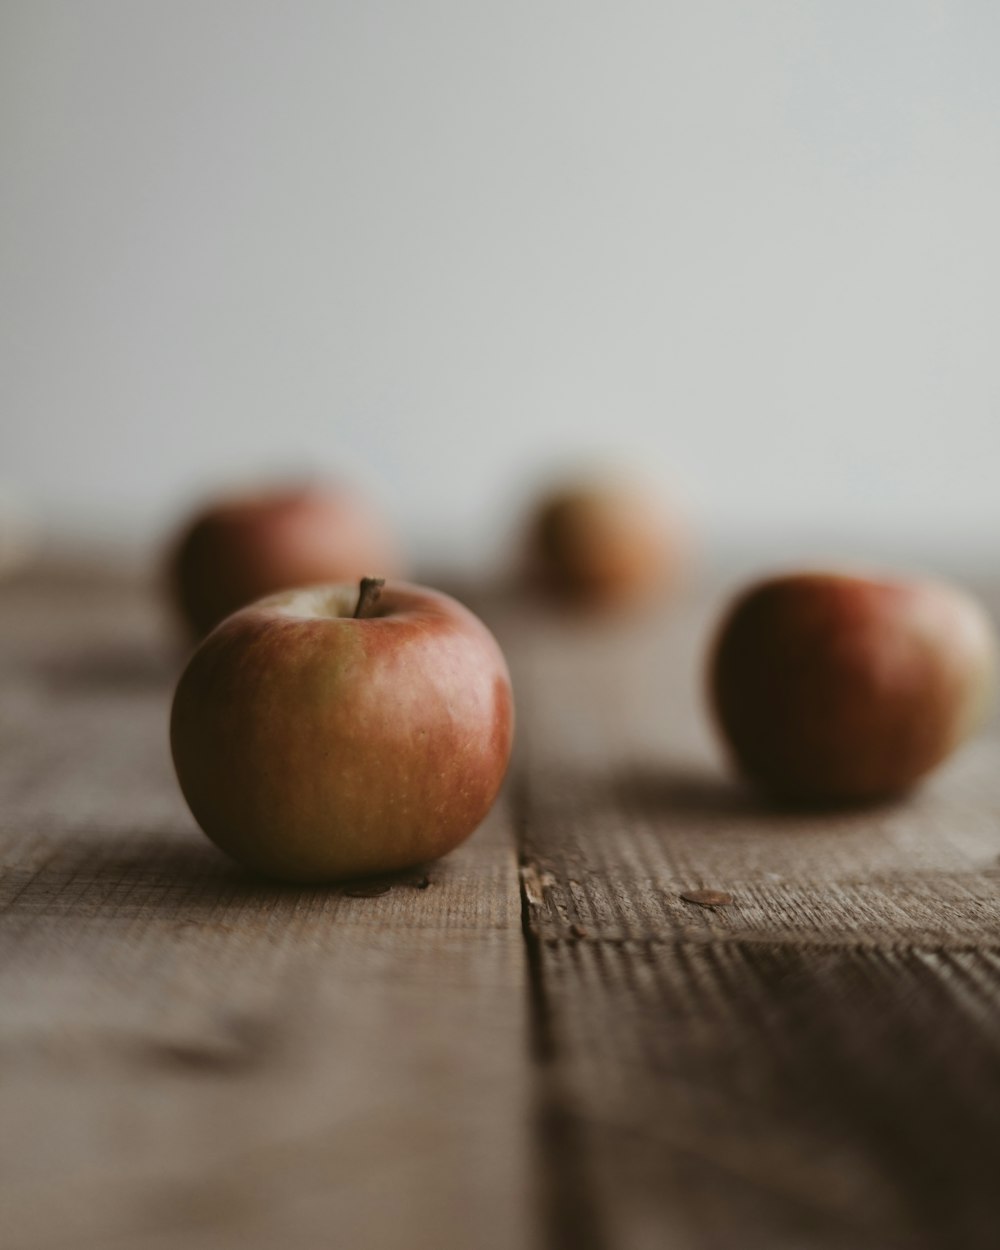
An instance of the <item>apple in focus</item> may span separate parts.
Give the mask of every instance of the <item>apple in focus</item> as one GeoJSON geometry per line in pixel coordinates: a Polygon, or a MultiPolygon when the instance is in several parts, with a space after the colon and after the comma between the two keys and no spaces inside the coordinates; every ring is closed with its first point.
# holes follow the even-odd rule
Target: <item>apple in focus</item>
{"type": "Polygon", "coordinates": [[[570,605],[582,608],[607,608],[626,607],[648,601],[667,592],[677,581],[684,562],[685,542],[678,519],[650,484],[633,477],[609,474],[565,483],[551,490],[537,506],[528,531],[528,563],[531,580],[544,591],[570,605]]]}
{"type": "Polygon", "coordinates": [[[342,584],[300,589],[268,597],[230,616],[201,643],[178,682],[171,717],[171,749],[180,786],[194,816],[209,838],[240,863],[268,875],[299,882],[325,882],[406,868],[447,853],[475,830],[494,802],[510,759],[514,703],[505,659],[490,631],[473,613],[443,593],[404,583],[365,578],[361,586],[342,584]]]}
{"type": "Polygon", "coordinates": [[[877,578],[833,572],[805,572],[769,579],[749,588],[730,609],[719,629],[709,667],[710,696],[719,728],[741,772],[770,793],[797,800],[841,803],[876,800],[904,792],[941,762],[980,725],[990,706],[996,674],[996,643],[990,618],[976,600],[953,586],[930,580],[877,578]]]}
{"type": "Polygon", "coordinates": [[[215,499],[189,521],[174,546],[169,561],[169,578],[173,597],[195,636],[201,637],[230,613],[266,595],[288,588],[330,582],[354,581],[374,571],[394,576],[400,565],[395,543],[385,520],[371,502],[359,492],[342,484],[301,484],[215,499]]]}

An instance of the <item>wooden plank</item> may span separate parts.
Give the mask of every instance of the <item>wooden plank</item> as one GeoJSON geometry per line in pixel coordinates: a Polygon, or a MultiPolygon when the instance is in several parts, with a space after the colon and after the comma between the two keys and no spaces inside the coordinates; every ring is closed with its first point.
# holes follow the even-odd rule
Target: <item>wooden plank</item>
{"type": "Polygon", "coordinates": [[[536,1024],[549,1074],[551,1112],[575,1175],[549,1186],[552,1229],[578,1201],[585,1203],[588,1247],[732,1248],[994,1246],[1000,1205],[995,1176],[995,1130],[1000,1104],[1000,790],[995,727],[910,800],[870,810],[812,815],[770,810],[728,779],[704,712],[700,686],[706,642],[720,602],[717,595],[653,618],[585,624],[545,613],[509,613],[499,628],[514,663],[520,718],[520,773],[515,805],[522,841],[522,875],[533,966],[536,1024]],[[733,905],[709,909],[684,901],[681,894],[706,887],[732,894],[733,905]]]}
{"type": "Polygon", "coordinates": [[[171,775],[166,733],[169,693],[180,662],[154,596],[132,585],[34,577],[7,584],[0,602],[0,1085],[0,1241],[15,1250],[121,1246],[143,1250],[342,1246],[415,1250],[533,1244],[531,1092],[520,902],[509,815],[502,805],[467,846],[425,871],[402,876],[384,893],[275,887],[232,868],[196,831],[171,775]]]}

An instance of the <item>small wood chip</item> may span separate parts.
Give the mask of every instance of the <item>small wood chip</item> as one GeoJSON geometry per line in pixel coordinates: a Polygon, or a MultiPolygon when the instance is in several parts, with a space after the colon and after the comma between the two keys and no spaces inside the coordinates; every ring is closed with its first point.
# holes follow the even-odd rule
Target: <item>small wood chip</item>
{"type": "Polygon", "coordinates": [[[345,896],[353,898],[366,898],[379,896],[388,893],[392,887],[391,883],[383,882],[364,882],[346,889],[345,896]]]}
{"type": "Polygon", "coordinates": [[[729,905],[734,901],[732,895],[726,892],[712,889],[699,889],[680,893],[680,899],[704,907],[713,907],[729,905]]]}

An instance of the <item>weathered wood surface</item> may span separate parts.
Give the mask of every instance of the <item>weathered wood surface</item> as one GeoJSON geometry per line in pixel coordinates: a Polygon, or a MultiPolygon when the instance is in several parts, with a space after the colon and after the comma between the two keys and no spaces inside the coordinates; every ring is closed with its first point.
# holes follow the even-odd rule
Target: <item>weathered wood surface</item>
{"type": "Polygon", "coordinates": [[[814,814],[769,810],[725,777],[706,719],[700,690],[708,630],[719,604],[655,620],[572,628],[554,618],[509,616],[502,628],[516,667],[520,717],[520,766],[515,792],[541,1046],[549,1072],[550,1110],[574,1175],[560,1183],[586,1203],[576,1246],[724,1250],[730,1247],[988,1247],[1000,1240],[1000,758],[995,728],[908,801],[872,810],[814,814]],[[681,895],[700,888],[731,894],[732,905],[705,909],[681,895]]]}
{"type": "Polygon", "coordinates": [[[277,888],[237,873],[197,832],[176,789],[167,748],[167,710],[177,657],[162,631],[156,599],[126,588],[21,583],[0,587],[0,1245],[9,1250],[105,1247],[201,1250],[338,1247],[434,1250],[531,1244],[532,1152],[525,976],[517,873],[510,827],[502,807],[462,851],[370,898],[345,890],[277,888]]]}
{"type": "Polygon", "coordinates": [[[994,1247],[1000,1235],[996,1130],[1000,1114],[1000,747],[994,728],[909,801],[873,810],[822,814],[769,811],[725,777],[698,689],[713,598],[647,619],[579,624],[520,604],[482,601],[512,660],[519,706],[518,754],[506,797],[482,831],[458,853],[374,896],[273,887],[238,873],[198,835],[174,785],[166,742],[167,701],[179,661],[154,594],[128,584],[23,576],[0,589],[0,1245],[17,1250],[117,1246],[151,1250],[289,1247],[660,1250],[994,1247]],[[680,897],[699,888],[730,893],[732,904],[709,910],[680,897]]]}

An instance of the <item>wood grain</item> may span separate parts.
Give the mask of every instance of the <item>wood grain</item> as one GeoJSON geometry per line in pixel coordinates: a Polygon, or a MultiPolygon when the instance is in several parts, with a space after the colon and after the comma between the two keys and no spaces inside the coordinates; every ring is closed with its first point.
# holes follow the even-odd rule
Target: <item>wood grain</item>
{"type": "Polygon", "coordinates": [[[197,833],[174,784],[165,737],[169,692],[183,658],[152,588],[67,570],[8,581],[0,597],[0,1212],[5,1250],[116,1247],[150,1250],[339,1246],[377,1250],[548,1248],[555,1250],[981,1248],[996,1244],[995,1126],[1000,1110],[1000,776],[996,725],[908,801],[875,809],[817,813],[769,809],[729,779],[701,705],[700,674],[719,595],[646,617],[575,622],[505,596],[477,602],[498,630],[513,667],[520,716],[516,759],[506,797],[473,841],[444,861],[371,890],[279,888],[236,871],[197,833]],[[732,901],[703,906],[706,890],[732,901]]]}
{"type": "Polygon", "coordinates": [[[0,1074],[0,1241],[12,1250],[115,1246],[212,1250],[319,1246],[425,1248],[532,1245],[531,1067],[527,1049],[526,986],[516,865],[508,816],[502,806],[469,844],[440,864],[394,879],[386,892],[279,888],[233,869],[197,832],[173,782],[166,737],[168,697],[180,659],[152,593],[126,585],[27,579],[4,587],[0,620],[0,1074]]]}
{"type": "Polygon", "coordinates": [[[578,1189],[588,1195],[591,1246],[661,1247],[987,1247],[997,1242],[996,1126],[1000,1103],[1000,781],[995,732],[982,738],[910,800],[872,810],[809,813],[768,809],[728,779],[702,708],[700,677],[717,598],[655,619],[582,623],[545,615],[509,614],[500,627],[515,665],[520,715],[520,768],[514,803],[521,838],[522,880],[538,1001],[544,1005],[545,1046],[563,1137],[572,1142],[578,1189]],[[681,897],[698,889],[729,893],[731,905],[703,908],[681,897]]]}

